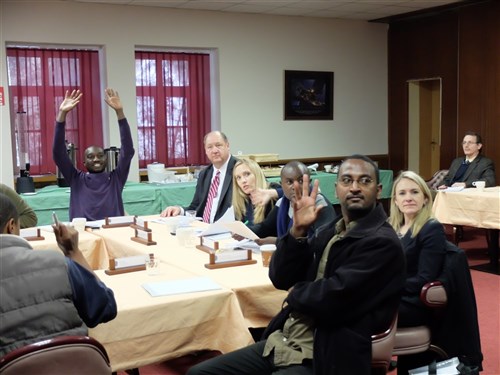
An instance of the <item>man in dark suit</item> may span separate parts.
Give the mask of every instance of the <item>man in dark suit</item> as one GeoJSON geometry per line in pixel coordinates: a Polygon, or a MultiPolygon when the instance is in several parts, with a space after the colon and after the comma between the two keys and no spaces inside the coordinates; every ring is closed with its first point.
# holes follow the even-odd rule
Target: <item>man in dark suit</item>
{"type": "Polygon", "coordinates": [[[496,186],[495,171],[493,161],[481,155],[483,145],[481,137],[478,133],[472,132],[467,132],[463,139],[462,144],[465,157],[460,157],[453,160],[448,172],[443,181],[443,184],[437,189],[445,189],[448,187],[461,187],[468,188],[473,186],[471,182],[478,181],[485,181],[487,187],[496,186]]]}
{"type": "Polygon", "coordinates": [[[237,160],[230,153],[230,149],[228,140],[225,134],[219,131],[213,131],[204,136],[204,146],[206,154],[211,163],[199,175],[195,192],[192,202],[188,207],[172,206],[167,207],[160,215],[164,217],[182,215],[188,210],[196,210],[196,217],[204,217],[204,221],[209,222],[214,222],[220,218],[232,204],[232,178],[233,168],[237,160]]]}

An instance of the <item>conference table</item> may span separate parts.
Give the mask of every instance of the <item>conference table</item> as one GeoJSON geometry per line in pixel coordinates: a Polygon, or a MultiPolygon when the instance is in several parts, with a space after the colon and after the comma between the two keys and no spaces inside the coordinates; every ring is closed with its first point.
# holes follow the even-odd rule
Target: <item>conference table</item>
{"type": "MultiPolygon", "coordinates": [[[[158,214],[166,207],[172,205],[189,206],[195,193],[196,181],[171,183],[141,183],[128,181],[125,186],[122,195],[125,210],[127,214],[140,216],[158,214]]],[[[51,225],[51,215],[54,210],[61,221],[69,221],[69,211],[70,189],[51,185],[37,190],[33,193],[21,194],[22,197],[37,215],[39,225],[51,225]]],[[[335,195],[335,183],[337,179],[337,174],[322,172],[312,173],[312,180],[318,179],[320,190],[331,203],[338,204],[338,200],[335,195]]],[[[393,178],[393,172],[389,170],[380,170],[380,178],[382,186],[382,199],[390,198],[393,178]]],[[[269,182],[280,182],[280,177],[267,177],[269,182]]]]}
{"type": "Polygon", "coordinates": [[[440,222],[445,224],[467,226],[486,229],[488,236],[488,249],[490,260],[488,264],[470,267],[479,270],[499,274],[500,269],[499,262],[499,242],[500,220],[500,186],[494,187],[486,188],[482,191],[476,188],[468,188],[461,191],[438,191],[434,200],[433,211],[434,215],[440,222]]]}

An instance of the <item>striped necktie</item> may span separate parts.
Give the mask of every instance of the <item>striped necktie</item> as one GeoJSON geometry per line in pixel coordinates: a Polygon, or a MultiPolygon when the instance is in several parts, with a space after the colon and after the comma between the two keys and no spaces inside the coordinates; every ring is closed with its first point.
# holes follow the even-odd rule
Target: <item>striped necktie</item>
{"type": "Polygon", "coordinates": [[[204,222],[208,223],[210,222],[211,212],[213,201],[214,199],[217,195],[220,179],[220,170],[217,170],[217,172],[211,184],[206,203],[203,216],[203,220],[204,222]]]}

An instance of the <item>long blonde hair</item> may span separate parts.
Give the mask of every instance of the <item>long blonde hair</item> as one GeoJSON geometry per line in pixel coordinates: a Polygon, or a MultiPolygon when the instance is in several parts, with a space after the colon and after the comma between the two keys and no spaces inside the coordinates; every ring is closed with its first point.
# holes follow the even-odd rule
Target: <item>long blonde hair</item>
{"type": "Polygon", "coordinates": [[[391,196],[390,213],[389,222],[394,229],[398,232],[401,227],[404,223],[404,216],[396,204],[396,192],[397,186],[402,179],[407,179],[416,183],[418,187],[422,192],[427,201],[423,206],[416,216],[410,228],[412,237],[416,236],[428,220],[433,219],[432,212],[432,207],[433,201],[431,192],[428,186],[421,176],[412,171],[402,171],[394,182],[392,187],[391,196]]]}
{"type": "MultiPolygon", "coordinates": [[[[247,166],[255,177],[255,189],[268,189],[268,183],[258,163],[253,160],[245,158],[240,158],[233,167],[233,185],[232,204],[234,208],[235,216],[236,220],[241,220],[246,213],[246,204],[251,198],[241,190],[236,180],[236,170],[238,166],[243,165],[247,166]]],[[[263,221],[265,217],[266,206],[259,206],[254,207],[254,223],[259,223],[263,221]]]]}

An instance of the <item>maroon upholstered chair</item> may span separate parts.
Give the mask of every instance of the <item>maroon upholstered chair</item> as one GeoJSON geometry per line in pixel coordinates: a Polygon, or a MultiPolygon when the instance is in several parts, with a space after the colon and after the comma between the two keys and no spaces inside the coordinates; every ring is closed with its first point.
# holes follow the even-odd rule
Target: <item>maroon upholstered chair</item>
{"type": "MultiPolygon", "coordinates": [[[[429,350],[438,354],[441,359],[447,359],[448,355],[444,350],[432,344],[431,330],[427,325],[413,327],[403,327],[397,328],[395,338],[395,343],[393,351],[393,355],[398,356],[421,353],[425,352],[429,350]]],[[[441,308],[445,307],[447,303],[447,296],[446,291],[441,282],[436,281],[428,283],[422,288],[420,296],[421,301],[427,306],[437,311],[441,308]]]]}
{"type": "Polygon", "coordinates": [[[65,375],[69,374],[76,375],[110,375],[112,372],[108,356],[104,347],[96,340],[87,336],[61,336],[30,344],[12,351],[0,359],[0,375],[33,375],[38,374],[65,375]]]}
{"type": "Polygon", "coordinates": [[[393,349],[395,344],[395,339],[397,323],[397,312],[389,328],[385,331],[381,333],[372,336],[372,361],[371,365],[372,369],[372,374],[386,374],[388,370],[389,366],[391,362],[393,349]]]}

